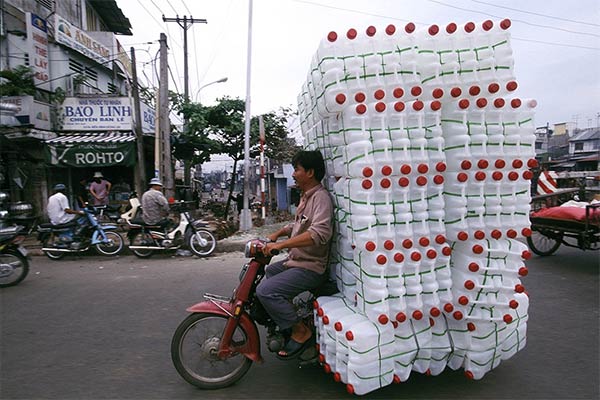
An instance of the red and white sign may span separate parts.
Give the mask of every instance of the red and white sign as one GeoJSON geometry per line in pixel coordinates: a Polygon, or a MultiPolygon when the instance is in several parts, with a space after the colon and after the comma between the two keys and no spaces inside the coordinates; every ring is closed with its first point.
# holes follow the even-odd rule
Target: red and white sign
{"type": "Polygon", "coordinates": [[[557,180],[558,176],[556,172],[552,171],[543,171],[540,175],[538,179],[537,186],[537,193],[541,195],[553,193],[557,191],[557,180]]]}

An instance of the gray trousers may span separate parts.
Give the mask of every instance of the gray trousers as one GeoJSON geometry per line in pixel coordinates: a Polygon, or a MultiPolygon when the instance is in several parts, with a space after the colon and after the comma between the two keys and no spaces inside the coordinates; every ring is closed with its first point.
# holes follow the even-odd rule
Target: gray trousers
{"type": "Polygon", "coordinates": [[[286,268],[283,264],[286,260],[282,260],[266,267],[266,273],[264,277],[257,287],[256,294],[265,309],[278,326],[282,329],[287,329],[293,326],[299,320],[295,309],[292,303],[292,299],[302,292],[314,289],[324,282],[327,274],[319,274],[315,272],[301,268],[294,267],[290,268],[286,268]]]}

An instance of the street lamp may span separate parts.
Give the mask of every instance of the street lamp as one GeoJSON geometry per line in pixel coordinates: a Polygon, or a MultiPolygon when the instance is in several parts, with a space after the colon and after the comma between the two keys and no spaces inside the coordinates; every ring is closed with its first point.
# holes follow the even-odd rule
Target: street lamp
{"type": "Polygon", "coordinates": [[[223,83],[227,81],[229,77],[225,77],[218,80],[211,82],[200,87],[197,91],[196,96],[197,102],[200,102],[200,99],[199,94],[202,89],[210,85],[218,83],[223,83]]]}

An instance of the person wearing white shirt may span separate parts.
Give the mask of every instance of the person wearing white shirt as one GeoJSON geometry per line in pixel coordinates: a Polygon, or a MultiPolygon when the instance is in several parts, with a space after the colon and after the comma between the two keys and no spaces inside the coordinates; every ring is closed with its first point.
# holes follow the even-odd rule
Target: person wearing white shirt
{"type": "Polygon", "coordinates": [[[64,224],[71,221],[76,218],[77,215],[83,215],[84,211],[77,211],[70,208],[68,199],[64,193],[67,187],[63,184],[56,184],[53,189],[55,193],[49,197],[48,202],[47,211],[50,221],[53,225],[64,224]]]}

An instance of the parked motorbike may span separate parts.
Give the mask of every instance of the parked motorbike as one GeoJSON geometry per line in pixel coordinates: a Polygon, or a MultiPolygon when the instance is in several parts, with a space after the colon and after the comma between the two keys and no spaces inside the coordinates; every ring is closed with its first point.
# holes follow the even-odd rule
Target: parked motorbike
{"type": "Polygon", "coordinates": [[[93,206],[89,205],[84,210],[84,216],[65,224],[55,225],[48,223],[38,225],[38,239],[42,244],[42,250],[47,257],[54,260],[60,259],[70,253],[81,253],[87,251],[90,247],[94,247],[97,252],[103,255],[110,256],[116,255],[120,253],[124,246],[124,241],[121,235],[115,231],[118,227],[114,224],[103,224],[99,223],[95,215],[95,211],[93,206]]]}
{"type": "MultiPolygon", "coordinates": [[[[187,311],[192,313],[180,323],[174,334],[171,344],[171,357],[177,372],[189,383],[203,389],[218,389],[232,385],[243,377],[254,362],[261,362],[260,341],[257,324],[267,327],[266,341],[268,350],[276,353],[283,349],[286,337],[266,312],[255,295],[256,287],[264,276],[266,266],[272,257],[266,257],[261,253],[267,241],[254,238],[245,245],[245,256],[253,259],[242,267],[238,285],[230,298],[208,293],[203,296],[208,300],[189,307],[187,311]]],[[[305,325],[312,329],[313,333],[311,340],[314,344],[315,335],[313,312],[313,300],[320,295],[328,295],[338,292],[334,282],[328,281],[313,293],[306,292],[294,298],[294,304],[305,325]]],[[[315,364],[319,362],[318,352],[315,345],[307,347],[293,358],[299,360],[300,365],[315,364]]]]}
{"type": "Polygon", "coordinates": [[[169,251],[176,250],[186,244],[193,253],[199,257],[208,256],[215,250],[216,244],[216,240],[213,234],[206,228],[207,224],[202,221],[194,220],[191,216],[188,208],[186,202],[178,202],[170,205],[171,210],[179,212],[179,223],[173,230],[168,231],[158,226],[149,225],[145,224],[141,217],[141,209],[139,202],[133,215],[137,215],[130,219],[123,218],[129,225],[129,230],[128,237],[130,241],[129,249],[138,257],[143,258],[147,258],[153,255],[155,251],[169,251]]]}
{"type": "Polygon", "coordinates": [[[95,211],[97,220],[102,223],[117,223],[121,217],[120,210],[121,206],[117,205],[107,204],[109,205],[102,205],[98,206],[98,205],[94,206],[95,211]]]}
{"type": "Polygon", "coordinates": [[[29,255],[27,250],[22,244],[26,236],[22,232],[25,227],[16,225],[9,227],[0,228],[0,288],[2,288],[16,285],[25,279],[29,271],[29,255]]]}

